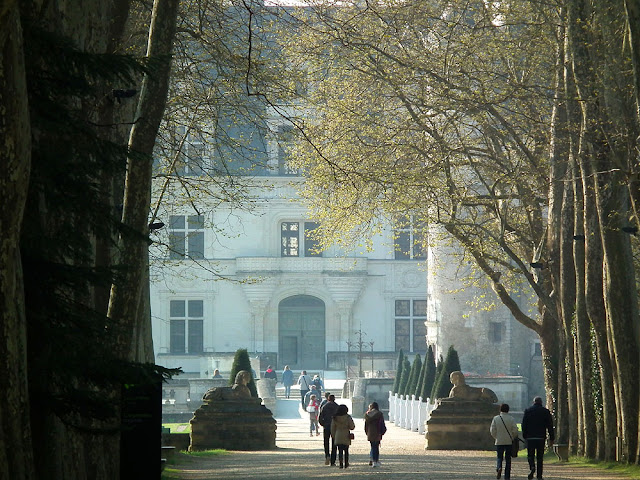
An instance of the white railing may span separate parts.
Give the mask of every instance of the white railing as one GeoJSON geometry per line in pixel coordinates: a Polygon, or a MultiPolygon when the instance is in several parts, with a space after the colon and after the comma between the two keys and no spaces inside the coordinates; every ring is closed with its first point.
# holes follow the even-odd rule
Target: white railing
{"type": "Polygon", "coordinates": [[[425,423],[430,417],[431,413],[436,407],[436,402],[432,402],[428,397],[424,402],[421,397],[416,398],[415,395],[407,396],[400,395],[389,392],[389,421],[396,426],[412,431],[417,432],[421,435],[425,433],[425,423]]]}

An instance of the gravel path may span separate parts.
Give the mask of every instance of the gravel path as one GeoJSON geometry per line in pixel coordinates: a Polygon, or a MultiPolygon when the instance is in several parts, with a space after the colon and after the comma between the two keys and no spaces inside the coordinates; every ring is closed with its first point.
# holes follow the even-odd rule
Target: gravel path
{"type": "MultiPolygon", "coordinates": [[[[363,420],[355,418],[355,438],[350,448],[350,467],[346,469],[325,466],[322,435],[309,437],[309,424],[305,413],[297,409],[299,402],[293,400],[278,400],[276,451],[232,452],[227,454],[207,457],[193,457],[179,453],[178,465],[171,465],[162,478],[187,480],[245,478],[274,479],[304,479],[346,478],[357,480],[375,478],[391,478],[399,480],[414,480],[495,479],[495,453],[486,451],[424,451],[424,437],[417,433],[396,427],[388,422],[388,430],[384,437],[380,451],[381,468],[369,467],[369,446],[364,433],[363,420]]],[[[621,480],[629,478],[585,467],[548,461],[545,464],[545,480],[621,480]]],[[[520,456],[513,460],[511,479],[526,479],[528,468],[525,456],[520,456]]]]}

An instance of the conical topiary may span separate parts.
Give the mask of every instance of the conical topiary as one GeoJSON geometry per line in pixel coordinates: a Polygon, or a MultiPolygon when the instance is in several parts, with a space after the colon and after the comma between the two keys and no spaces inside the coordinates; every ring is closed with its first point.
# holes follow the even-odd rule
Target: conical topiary
{"type": "Polygon", "coordinates": [[[450,391],[453,386],[450,381],[450,374],[454,371],[458,371],[461,369],[458,355],[453,346],[450,346],[437,384],[437,388],[435,392],[435,398],[444,398],[449,396],[450,391]]]}
{"type": "Polygon", "coordinates": [[[411,369],[410,374],[405,393],[407,395],[411,395],[415,394],[415,392],[419,378],[420,371],[422,370],[422,362],[420,354],[416,354],[411,369]]]}
{"type": "Polygon", "coordinates": [[[399,388],[402,374],[402,370],[404,366],[404,356],[403,351],[404,350],[400,349],[398,357],[397,364],[396,374],[392,390],[393,394],[399,393],[399,388]]]}
{"type": "MultiPolygon", "coordinates": [[[[236,376],[239,371],[245,370],[251,373],[253,372],[247,349],[238,349],[235,354],[232,366],[229,383],[231,386],[234,382],[236,376]]],[[[247,385],[253,397],[258,397],[256,385],[252,373],[250,383],[247,385]]]]}
{"type": "Polygon", "coordinates": [[[427,358],[425,355],[425,360],[422,364],[421,370],[418,374],[418,379],[414,393],[416,397],[417,398],[421,397],[422,387],[424,383],[425,369],[427,364],[427,358]]]}
{"type": "Polygon", "coordinates": [[[403,363],[403,370],[398,392],[401,395],[406,395],[406,389],[411,371],[411,364],[406,356],[405,357],[403,363]]]}
{"type": "Polygon", "coordinates": [[[444,366],[444,360],[442,356],[441,354],[437,363],[435,376],[433,385],[431,390],[430,395],[429,395],[432,401],[436,399],[435,395],[437,389],[437,385],[440,379],[442,370],[444,366]]]}
{"type": "Polygon", "coordinates": [[[436,368],[435,359],[433,351],[432,346],[429,345],[423,368],[424,376],[420,395],[424,402],[428,399],[431,394],[433,387],[436,375],[436,368]]]}

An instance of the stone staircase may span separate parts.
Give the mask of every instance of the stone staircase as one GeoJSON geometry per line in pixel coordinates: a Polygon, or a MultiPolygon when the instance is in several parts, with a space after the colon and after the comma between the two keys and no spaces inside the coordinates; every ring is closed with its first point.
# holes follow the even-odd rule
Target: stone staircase
{"type": "MultiPolygon", "coordinates": [[[[322,378],[325,387],[323,394],[327,391],[335,395],[336,398],[343,398],[343,389],[346,382],[346,375],[344,371],[311,371],[307,370],[308,374],[311,378],[317,374],[322,378]]],[[[291,398],[299,398],[299,388],[296,382],[302,371],[294,371],[294,384],[291,388],[291,398]]],[[[276,385],[276,398],[283,399],[285,398],[284,387],[281,382],[281,372],[278,372],[278,381],[276,385]]]]}

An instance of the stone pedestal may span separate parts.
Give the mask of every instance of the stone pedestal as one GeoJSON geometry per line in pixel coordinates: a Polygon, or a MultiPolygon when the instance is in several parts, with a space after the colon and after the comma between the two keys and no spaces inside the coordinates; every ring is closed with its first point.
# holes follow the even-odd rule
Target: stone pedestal
{"type": "Polygon", "coordinates": [[[262,399],[262,402],[272,413],[277,415],[276,406],[277,408],[276,389],[276,380],[269,378],[264,378],[256,381],[256,385],[258,397],[262,399]]]}
{"type": "Polygon", "coordinates": [[[194,417],[190,420],[191,428],[191,443],[188,451],[215,449],[240,450],[267,450],[276,448],[276,422],[272,415],[271,411],[262,404],[259,398],[251,397],[234,400],[215,400],[204,404],[194,412],[194,417]]]}
{"type": "Polygon", "coordinates": [[[499,405],[479,401],[459,400],[447,398],[441,400],[438,406],[431,413],[431,417],[426,421],[425,449],[430,450],[495,450],[495,442],[489,431],[493,417],[499,413],[499,405]]]}

